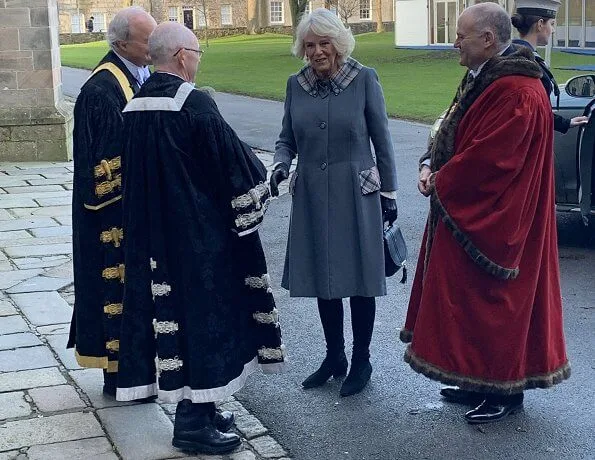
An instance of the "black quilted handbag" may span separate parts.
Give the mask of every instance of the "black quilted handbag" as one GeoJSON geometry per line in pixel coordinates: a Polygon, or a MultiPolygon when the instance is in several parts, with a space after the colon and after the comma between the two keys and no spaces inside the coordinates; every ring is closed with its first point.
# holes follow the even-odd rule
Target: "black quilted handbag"
{"type": "Polygon", "coordinates": [[[407,280],[407,269],[406,264],[408,253],[406,244],[400,228],[395,224],[394,224],[387,227],[384,231],[384,245],[385,267],[385,275],[388,277],[392,276],[402,268],[403,269],[402,278],[400,282],[404,284],[407,280]]]}

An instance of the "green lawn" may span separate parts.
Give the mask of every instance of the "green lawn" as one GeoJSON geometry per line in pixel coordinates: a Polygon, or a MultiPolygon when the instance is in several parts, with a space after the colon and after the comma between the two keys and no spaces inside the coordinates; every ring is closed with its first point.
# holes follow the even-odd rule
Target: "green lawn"
{"type": "MultiPolygon", "coordinates": [[[[430,122],[447,107],[464,70],[458,64],[458,53],[454,51],[428,51],[395,49],[393,45],[393,33],[376,34],[372,33],[356,36],[357,43],[353,56],[365,65],[373,67],[377,70],[384,89],[389,114],[395,117],[430,122]]],[[[280,100],[284,98],[286,80],[289,75],[299,70],[303,63],[290,54],[291,38],[283,35],[265,34],[252,36],[236,36],[210,40],[210,45],[203,56],[197,84],[211,86],[220,91],[280,100]]],[[[84,68],[93,68],[107,50],[107,46],[103,41],[81,45],[66,45],[61,47],[62,65],[84,68]]],[[[552,58],[553,72],[560,83],[581,72],[556,70],[556,67],[574,64],[592,64],[592,57],[554,52],[552,58]]]]}

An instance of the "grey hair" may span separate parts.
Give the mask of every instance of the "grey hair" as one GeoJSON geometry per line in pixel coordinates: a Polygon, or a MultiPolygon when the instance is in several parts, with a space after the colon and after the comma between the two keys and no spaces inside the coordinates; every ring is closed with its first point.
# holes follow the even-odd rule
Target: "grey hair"
{"type": "Polygon", "coordinates": [[[114,50],[115,46],[118,41],[127,41],[130,37],[130,19],[135,15],[142,13],[148,14],[141,6],[132,6],[120,10],[114,17],[109,24],[106,38],[110,49],[114,50]]]}
{"type": "Polygon", "coordinates": [[[310,31],[316,35],[329,37],[332,44],[337,51],[339,64],[343,64],[351,54],[355,46],[355,40],[350,29],[346,27],[336,15],[330,11],[324,8],[318,8],[311,13],[302,17],[296,29],[296,39],[294,43],[292,51],[295,56],[306,60],[304,38],[310,31]]]}
{"type": "Polygon", "coordinates": [[[181,24],[174,22],[164,22],[156,27],[149,37],[148,44],[150,56],[154,65],[162,65],[171,62],[174,58],[174,54],[181,48],[195,48],[198,42],[197,38],[191,30],[181,24]]]}
{"type": "Polygon", "coordinates": [[[511,41],[512,28],[510,16],[506,10],[497,3],[485,2],[473,6],[467,9],[473,12],[473,17],[475,21],[475,26],[477,31],[484,32],[489,30],[493,32],[500,50],[506,47],[511,41]]]}

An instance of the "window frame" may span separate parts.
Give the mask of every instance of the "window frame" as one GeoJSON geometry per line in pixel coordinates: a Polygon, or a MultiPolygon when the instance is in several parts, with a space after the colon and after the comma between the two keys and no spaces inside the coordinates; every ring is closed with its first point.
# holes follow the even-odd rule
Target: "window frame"
{"type": "MultiPolygon", "coordinates": [[[[269,3],[269,24],[274,25],[281,25],[285,23],[284,10],[284,1],[282,0],[270,0],[269,3]],[[273,18],[273,4],[277,4],[280,5],[280,20],[278,21],[274,21],[273,18]]],[[[274,12],[277,13],[277,11],[274,12]]]]}

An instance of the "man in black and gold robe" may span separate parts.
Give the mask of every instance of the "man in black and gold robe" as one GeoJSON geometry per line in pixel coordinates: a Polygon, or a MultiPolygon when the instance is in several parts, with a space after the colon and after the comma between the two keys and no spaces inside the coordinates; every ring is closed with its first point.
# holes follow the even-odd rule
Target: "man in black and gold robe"
{"type": "Polygon", "coordinates": [[[154,19],[139,7],[132,7],[120,11],[109,24],[108,39],[111,49],[101,61],[82,88],[74,109],[74,146],[73,229],[73,255],[75,290],[75,304],[68,347],[75,347],[76,361],[83,367],[100,368],[104,370],[104,394],[115,396],[118,365],[119,335],[122,310],[124,271],[122,216],[121,206],[123,125],[122,110],[149,74],[148,37],[156,25],[154,19]]]}
{"type": "Polygon", "coordinates": [[[210,94],[195,89],[193,84],[201,54],[198,42],[193,32],[174,22],[159,25],[148,40],[155,71],[124,110],[125,159],[123,202],[126,274],[117,395],[118,400],[128,401],[157,395],[163,402],[178,403],[175,416],[173,445],[185,450],[209,454],[220,454],[231,451],[241,443],[237,434],[224,432],[215,408],[215,402],[226,398],[242,388],[248,376],[259,368],[267,373],[282,370],[285,355],[279,323],[258,231],[270,199],[265,167],[224,120],[210,94]]]}

